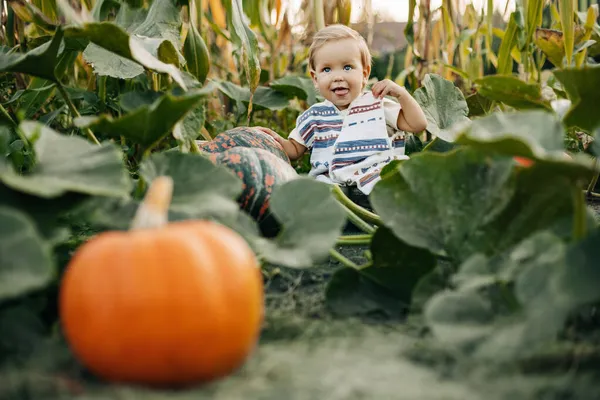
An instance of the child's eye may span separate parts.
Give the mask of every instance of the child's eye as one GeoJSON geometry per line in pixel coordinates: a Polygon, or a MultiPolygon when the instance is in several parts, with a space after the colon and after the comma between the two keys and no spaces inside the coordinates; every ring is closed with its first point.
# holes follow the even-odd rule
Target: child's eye
{"type": "Polygon", "coordinates": [[[324,67],[322,71],[325,72],[329,72],[332,70],[328,67],[324,67]]]}
{"type": "Polygon", "coordinates": [[[348,71],[352,70],[352,66],[350,65],[346,65],[345,67],[344,65],[344,70],[347,71],[348,71]]]}

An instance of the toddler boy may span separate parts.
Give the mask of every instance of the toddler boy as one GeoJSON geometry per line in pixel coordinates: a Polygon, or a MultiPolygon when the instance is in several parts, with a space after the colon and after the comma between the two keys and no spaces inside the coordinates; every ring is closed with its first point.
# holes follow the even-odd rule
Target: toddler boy
{"type": "Polygon", "coordinates": [[[422,109],[405,88],[387,79],[375,83],[369,92],[364,90],[371,71],[371,55],[363,37],[354,30],[344,25],[331,25],[316,33],[309,51],[310,74],[316,89],[326,100],[312,106],[298,117],[295,127],[286,140],[268,128],[258,127],[279,142],[292,161],[300,158],[307,150],[311,150],[309,175],[324,182],[357,187],[361,192],[368,195],[379,178],[380,170],[393,159],[408,159],[404,152],[404,137],[401,131],[420,132],[426,128],[427,122],[422,109]],[[383,97],[387,95],[397,98],[398,103],[383,97]]]}

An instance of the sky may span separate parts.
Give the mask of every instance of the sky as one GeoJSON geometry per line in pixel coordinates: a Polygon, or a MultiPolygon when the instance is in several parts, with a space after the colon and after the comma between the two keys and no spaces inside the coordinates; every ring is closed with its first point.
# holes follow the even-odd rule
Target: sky
{"type": "MultiPolygon", "coordinates": [[[[372,3],[374,11],[382,11],[396,21],[405,22],[408,18],[409,0],[372,0],[372,3]]],[[[351,18],[353,22],[361,15],[363,0],[352,0],[353,8],[351,18]]],[[[514,9],[514,4],[515,0],[494,0],[495,7],[503,12],[506,5],[506,1],[509,1],[509,10],[514,9]]],[[[481,9],[482,5],[486,4],[488,0],[459,0],[459,4],[466,5],[464,4],[473,3],[477,9],[481,9]]],[[[442,4],[442,0],[431,0],[432,9],[438,8],[442,4]]],[[[296,9],[300,6],[301,0],[291,0],[293,9],[296,9]]],[[[327,2],[332,0],[323,0],[327,2]]]]}

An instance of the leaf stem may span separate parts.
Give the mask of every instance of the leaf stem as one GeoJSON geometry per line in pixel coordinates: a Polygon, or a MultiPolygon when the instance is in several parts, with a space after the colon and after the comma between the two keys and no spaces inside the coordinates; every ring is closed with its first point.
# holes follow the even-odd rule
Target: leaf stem
{"type": "MultiPolygon", "coordinates": [[[[590,182],[587,189],[586,194],[588,197],[592,197],[593,190],[595,187],[598,181],[598,179],[600,175],[600,171],[596,172],[594,176],[590,182]]],[[[594,160],[596,169],[598,166],[598,161],[596,157],[594,160]]]]}
{"type": "Polygon", "coordinates": [[[355,269],[356,270],[360,270],[361,268],[356,264],[352,261],[345,257],[334,249],[332,247],[329,252],[332,257],[338,261],[343,265],[349,268],[355,269]]]}
{"type": "Polygon", "coordinates": [[[355,203],[349,198],[345,194],[338,185],[333,185],[333,193],[337,200],[363,220],[368,223],[378,226],[383,226],[381,219],[378,215],[369,211],[355,203]]]}
{"type": "MultiPolygon", "coordinates": [[[[68,95],[63,85],[57,80],[56,84],[59,91],[64,100],[67,104],[71,112],[76,118],[81,116],[75,107],[68,95]]],[[[89,128],[83,128],[84,131],[90,140],[92,140],[95,144],[100,145],[100,143],[93,133],[89,128]]]]}
{"type": "Polygon", "coordinates": [[[585,192],[581,190],[578,184],[572,190],[573,204],[574,212],[573,219],[574,217],[573,226],[573,240],[576,241],[580,240],[586,235],[587,231],[587,218],[585,198],[585,192]]]}
{"type": "Polygon", "coordinates": [[[351,222],[360,229],[369,234],[373,234],[375,232],[375,228],[371,225],[366,222],[353,212],[346,206],[342,204],[342,206],[345,210],[347,214],[348,219],[351,222]]]}
{"type": "Polygon", "coordinates": [[[0,103],[0,113],[5,116],[6,119],[10,122],[16,127],[18,125],[16,121],[14,121],[6,109],[0,103]]]}
{"type": "Polygon", "coordinates": [[[339,237],[336,243],[338,245],[353,245],[357,246],[362,245],[366,245],[370,244],[372,239],[372,235],[368,234],[364,235],[348,235],[339,237]]]}
{"type": "Polygon", "coordinates": [[[201,151],[198,145],[195,140],[190,140],[190,152],[196,154],[200,154],[201,152],[201,151]]]}

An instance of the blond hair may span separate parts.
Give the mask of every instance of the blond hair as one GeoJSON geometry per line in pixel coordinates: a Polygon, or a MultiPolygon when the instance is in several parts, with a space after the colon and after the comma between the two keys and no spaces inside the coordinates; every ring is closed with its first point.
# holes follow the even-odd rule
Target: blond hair
{"type": "Polygon", "coordinates": [[[361,60],[364,68],[371,66],[372,58],[365,40],[357,31],[345,25],[339,24],[333,24],[322,29],[315,33],[312,43],[309,49],[309,65],[311,70],[315,70],[314,55],[316,51],[328,42],[336,40],[349,39],[355,39],[358,43],[359,48],[361,55],[361,60]]]}

